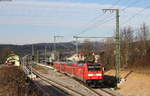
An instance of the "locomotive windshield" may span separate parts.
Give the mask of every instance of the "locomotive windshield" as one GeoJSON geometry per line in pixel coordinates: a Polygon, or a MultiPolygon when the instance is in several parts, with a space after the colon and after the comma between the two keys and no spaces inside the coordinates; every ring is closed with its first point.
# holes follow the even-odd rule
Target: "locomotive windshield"
{"type": "Polygon", "coordinates": [[[101,70],[100,65],[101,64],[91,64],[89,65],[88,66],[88,71],[97,71],[101,70]]]}

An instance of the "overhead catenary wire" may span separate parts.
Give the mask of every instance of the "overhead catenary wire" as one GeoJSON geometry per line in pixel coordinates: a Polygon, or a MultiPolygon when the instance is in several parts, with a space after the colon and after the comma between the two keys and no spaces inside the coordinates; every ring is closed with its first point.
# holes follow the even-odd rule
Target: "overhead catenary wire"
{"type": "MultiPolygon", "coordinates": [[[[125,10],[129,8],[130,6],[134,4],[135,5],[141,2],[141,0],[135,0],[135,1],[129,4],[129,5],[122,9],[120,10],[126,14],[125,10]]],[[[145,10],[140,10],[142,11],[139,11],[133,15],[127,20],[125,20],[127,21],[123,23],[123,25],[128,24],[126,23],[132,20],[132,18],[133,18],[139,14],[139,12],[141,12],[145,10]]],[[[148,1],[149,0],[144,0],[144,1],[148,1]]],[[[142,2],[143,2],[143,1],[142,1],[142,2]]]]}
{"type": "Polygon", "coordinates": [[[81,33],[76,35],[80,35],[83,34],[89,30],[90,30],[101,25],[106,24],[106,23],[111,21],[114,20],[115,17],[111,17],[111,18],[106,19],[108,20],[104,19],[103,18],[103,22],[101,24],[97,25],[94,25],[98,22],[94,23],[95,24],[91,26],[89,27],[88,27],[80,32],[81,33]]]}
{"type": "MultiPolygon", "coordinates": [[[[95,24],[97,24],[97,22],[102,22],[102,23],[98,25],[102,25],[113,20],[114,18],[107,20],[104,18],[100,20],[99,20],[96,22],[91,25],[93,26],[88,27],[81,31],[77,34],[75,35],[80,35],[85,33],[85,32],[94,28],[95,24]],[[105,20],[106,20],[106,21],[105,22],[105,20]]],[[[141,0],[137,0],[133,2],[128,4],[125,8],[121,9],[122,13],[123,12],[127,9],[132,5],[134,4],[134,5],[139,3],[140,1],[141,0]]],[[[121,1],[119,0],[117,0],[118,2],[116,2],[116,4],[121,1]]],[[[136,16],[131,16],[134,18],[136,16]]],[[[110,7],[111,8],[114,6],[110,7]]],[[[146,1],[147,1],[148,0],[146,0],[146,1]]],[[[103,16],[103,15],[102,14],[102,16],[103,16]]],[[[97,16],[97,18],[98,18],[98,17],[97,16]]],[[[106,16],[106,18],[107,18],[107,17],[106,16]]],[[[131,19],[130,18],[130,20],[131,20],[131,19]]]]}
{"type": "Polygon", "coordinates": [[[136,18],[134,17],[140,14],[140,13],[146,11],[144,10],[150,7],[150,5],[147,6],[141,10],[140,10],[129,18],[129,19],[124,22],[123,25],[127,24],[129,22],[134,18],[136,18]]]}
{"type": "Polygon", "coordinates": [[[124,11],[130,7],[130,6],[134,4],[135,5],[141,2],[141,0],[135,0],[135,1],[131,3],[122,9],[120,10],[123,11],[124,11]]]}
{"type": "MultiPolygon", "coordinates": [[[[92,22],[93,21],[97,20],[100,16],[104,16],[104,14],[101,15],[96,17],[89,21],[86,25],[92,22]]],[[[110,8],[112,8],[122,0],[117,0],[114,4],[109,7],[110,8]]],[[[103,20],[102,18],[101,20],[103,20]]]]}
{"type": "MultiPolygon", "coordinates": [[[[99,24],[99,26],[104,24],[113,20],[114,18],[104,21],[106,20],[104,19],[109,17],[104,17],[106,18],[101,19],[94,23],[93,24],[92,26],[88,27],[81,31],[79,31],[81,32],[75,35],[80,35],[85,33],[87,31],[91,29],[94,29],[92,28],[96,25],[93,25],[97,23],[97,22],[101,22],[103,23],[99,24]]],[[[137,0],[131,3],[128,4],[130,5],[126,5],[128,6],[120,10],[124,11],[130,6],[133,4],[135,4],[139,3],[139,0],[137,0]]],[[[108,8],[110,9],[114,7],[112,6],[114,6],[120,2],[122,0],[118,0],[110,7],[108,8]]],[[[105,14],[100,15],[103,16],[105,14]]],[[[126,1],[126,3],[127,3],[127,2],[126,1]]],[[[97,16],[97,18],[98,18],[98,17],[97,16]]],[[[96,19],[96,18],[95,17],[95,19],[96,19]]]]}
{"type": "MultiPolygon", "coordinates": [[[[101,19],[100,20],[96,21],[95,20],[99,19],[101,16],[104,16],[104,14],[101,15],[94,18],[87,23],[86,26],[92,24],[92,25],[96,24],[96,23],[101,21],[103,22],[105,20],[105,18],[107,18],[106,16],[105,18],[101,19]],[[95,21],[94,24],[93,21],[95,21]],[[92,23],[91,23],[92,22],[92,23]]],[[[87,30],[87,29],[91,29],[91,28],[88,28],[88,27],[79,32],[77,32],[77,34],[76,35],[81,35],[81,34],[84,34],[82,32],[85,32],[85,30],[87,30]]],[[[118,0],[113,5],[108,8],[113,8],[115,5],[117,5],[118,3],[120,3],[121,0],[118,0]]],[[[108,20],[107,21],[108,21],[108,20]]]]}

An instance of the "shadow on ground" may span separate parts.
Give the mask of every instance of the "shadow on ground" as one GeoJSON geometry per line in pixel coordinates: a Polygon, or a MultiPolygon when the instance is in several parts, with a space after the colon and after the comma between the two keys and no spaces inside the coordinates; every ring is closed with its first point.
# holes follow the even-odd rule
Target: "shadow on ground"
{"type": "Polygon", "coordinates": [[[107,75],[105,75],[104,78],[104,82],[102,87],[105,88],[111,88],[116,87],[117,83],[116,77],[107,75]]]}
{"type": "Polygon", "coordinates": [[[91,87],[93,88],[115,88],[117,86],[117,82],[116,77],[107,75],[105,75],[104,78],[103,83],[97,86],[92,87],[94,86],[91,87]]]}
{"type": "Polygon", "coordinates": [[[42,87],[44,90],[45,91],[51,96],[68,96],[70,95],[66,92],[63,92],[65,91],[61,89],[56,87],[57,86],[50,85],[46,85],[42,87]]]}

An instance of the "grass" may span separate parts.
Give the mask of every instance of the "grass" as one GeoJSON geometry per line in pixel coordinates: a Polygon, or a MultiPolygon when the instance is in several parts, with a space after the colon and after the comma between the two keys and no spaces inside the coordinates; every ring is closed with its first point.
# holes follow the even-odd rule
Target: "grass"
{"type": "Polygon", "coordinates": [[[146,66],[148,67],[138,67],[130,68],[127,70],[131,70],[135,72],[136,73],[146,74],[150,74],[150,66],[146,66]]]}
{"type": "Polygon", "coordinates": [[[134,70],[134,72],[139,73],[146,74],[150,74],[150,69],[148,70],[143,70],[145,69],[141,70],[134,70]]]}

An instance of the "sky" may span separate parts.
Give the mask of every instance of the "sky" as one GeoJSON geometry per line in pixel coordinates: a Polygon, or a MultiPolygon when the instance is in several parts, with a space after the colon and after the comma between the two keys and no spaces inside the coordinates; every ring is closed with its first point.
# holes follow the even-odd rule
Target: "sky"
{"type": "Polygon", "coordinates": [[[65,36],[62,38],[58,38],[57,42],[61,42],[74,41],[73,36],[93,36],[106,37],[110,37],[114,35],[115,25],[115,13],[107,12],[102,11],[102,9],[110,8],[114,8],[114,9],[118,8],[120,11],[120,28],[131,25],[135,28],[140,26],[143,22],[147,23],[149,26],[150,16],[150,1],[148,0],[11,0],[13,1],[5,0],[1,1],[0,2],[0,44],[16,44],[23,45],[21,44],[42,43],[46,43],[53,42],[53,37],[54,35],[65,36]]]}

